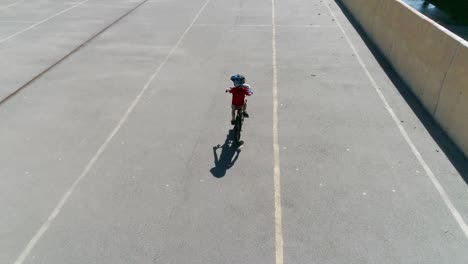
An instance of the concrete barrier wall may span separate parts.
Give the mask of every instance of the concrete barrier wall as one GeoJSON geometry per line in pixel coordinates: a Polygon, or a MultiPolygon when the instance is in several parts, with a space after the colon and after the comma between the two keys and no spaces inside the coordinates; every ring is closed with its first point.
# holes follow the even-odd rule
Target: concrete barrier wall
{"type": "Polygon", "coordinates": [[[446,132],[468,157],[468,43],[452,33],[419,13],[399,0],[340,0],[360,24],[370,38],[379,48],[401,77],[409,86],[425,107],[446,132]]]}
{"type": "Polygon", "coordinates": [[[468,158],[468,45],[460,45],[455,56],[452,64],[447,74],[435,114],[435,118],[465,153],[468,158]]]}
{"type": "Polygon", "coordinates": [[[372,32],[373,23],[374,21],[375,15],[369,16],[369,14],[376,14],[377,8],[379,7],[381,0],[355,0],[353,1],[341,1],[344,2],[351,2],[353,4],[347,5],[348,9],[352,12],[353,16],[358,20],[366,32],[372,32]]]}

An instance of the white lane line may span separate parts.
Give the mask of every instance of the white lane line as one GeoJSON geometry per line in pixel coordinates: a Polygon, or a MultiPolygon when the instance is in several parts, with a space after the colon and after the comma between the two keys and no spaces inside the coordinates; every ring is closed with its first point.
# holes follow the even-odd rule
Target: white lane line
{"type": "Polygon", "coordinates": [[[271,24],[223,24],[221,23],[217,24],[202,23],[198,24],[193,25],[195,26],[208,26],[217,27],[215,26],[224,27],[222,26],[227,27],[266,27],[270,28],[271,26],[271,24]]]}
{"type": "Polygon", "coordinates": [[[51,19],[64,13],[72,9],[89,1],[90,0],[85,0],[83,1],[78,3],[58,13],[40,21],[18,32],[14,34],[9,36],[2,39],[0,39],[0,43],[4,42],[12,38],[29,30],[34,28],[39,25],[50,20],[51,19]]]}
{"type": "MultiPolygon", "coordinates": [[[[194,26],[200,27],[203,26],[209,26],[216,27],[216,26],[223,27],[221,26],[230,27],[267,27],[269,28],[273,25],[269,24],[234,24],[236,25],[230,24],[195,24],[194,26]]],[[[335,28],[338,26],[334,25],[276,25],[277,29],[278,27],[291,28],[335,28]]]]}
{"type": "Polygon", "coordinates": [[[156,69],[154,73],[150,77],[142,89],[131,103],[124,114],[107,138],[87,164],[82,172],[63,196],[47,219],[28,243],[14,263],[15,264],[22,264],[27,257],[28,257],[32,250],[50,226],[62,209],[82,179],[86,177],[88,173],[105,150],[114,137],[119,131],[140,100],[142,96],[173,54],[180,45],[183,39],[193,26],[193,25],[210,1],[211,0],[207,0],[198,12],[191,23],[182,34],[177,41],[168,54],[156,69]]]}
{"type": "Polygon", "coordinates": [[[5,6],[0,7],[1,8],[5,9],[8,8],[9,8],[18,4],[22,2],[24,2],[24,0],[19,0],[17,1],[12,3],[5,6]]]}
{"type": "Polygon", "coordinates": [[[275,0],[272,0],[272,55],[273,77],[272,89],[273,99],[273,150],[274,172],[274,187],[275,209],[275,250],[276,264],[283,264],[283,249],[282,220],[281,192],[280,169],[280,161],[278,137],[278,97],[277,74],[277,60],[276,37],[276,11],[275,0]]]}
{"type": "Polygon", "coordinates": [[[425,161],[420,153],[408,135],[392,108],[389,104],[375,80],[370,73],[367,67],[351,41],[348,35],[333,11],[328,4],[322,3],[326,6],[338,25],[344,36],[349,45],[356,56],[359,63],[365,72],[372,85],[375,89],[381,100],[397,126],[401,134],[409,146],[411,150],[421,165],[424,169],[427,175],[439,193],[442,199],[457,222],[464,233],[466,238],[468,239],[468,226],[464,221],[458,210],[454,206],[446,192],[428,165],[425,161]]]}
{"type": "Polygon", "coordinates": [[[314,24],[310,25],[310,24],[308,25],[276,25],[276,27],[287,28],[296,28],[294,27],[301,28],[335,28],[338,26],[334,25],[328,25],[314,24]]]}

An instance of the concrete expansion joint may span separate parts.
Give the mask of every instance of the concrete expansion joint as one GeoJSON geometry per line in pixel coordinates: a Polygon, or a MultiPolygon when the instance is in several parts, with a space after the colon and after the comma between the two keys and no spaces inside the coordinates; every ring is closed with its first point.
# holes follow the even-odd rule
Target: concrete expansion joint
{"type": "Polygon", "coordinates": [[[449,73],[451,68],[452,68],[454,60],[459,52],[460,48],[462,44],[460,43],[459,43],[456,48],[452,55],[451,59],[443,78],[441,83],[437,98],[436,103],[436,104],[432,113],[432,116],[435,116],[437,112],[443,88],[444,88],[448,73],[449,73]]]}
{"type": "Polygon", "coordinates": [[[39,22],[37,21],[31,21],[15,20],[0,20],[0,23],[11,23],[26,24],[34,24],[39,22]]]}

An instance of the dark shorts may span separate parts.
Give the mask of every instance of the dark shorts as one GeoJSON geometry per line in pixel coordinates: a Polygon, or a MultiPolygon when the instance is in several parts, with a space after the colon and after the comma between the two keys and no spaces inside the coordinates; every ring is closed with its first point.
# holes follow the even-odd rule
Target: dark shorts
{"type": "Polygon", "coordinates": [[[247,100],[245,100],[244,103],[244,105],[234,105],[232,104],[231,106],[232,110],[236,110],[245,109],[247,102],[247,100]]]}

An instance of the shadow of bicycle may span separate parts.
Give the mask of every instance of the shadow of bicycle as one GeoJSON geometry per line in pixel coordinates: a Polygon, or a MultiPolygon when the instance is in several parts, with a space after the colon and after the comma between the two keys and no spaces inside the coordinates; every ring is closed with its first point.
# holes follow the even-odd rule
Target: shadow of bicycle
{"type": "Polygon", "coordinates": [[[215,178],[221,178],[225,176],[228,169],[232,167],[238,158],[241,150],[234,142],[234,130],[230,129],[223,145],[218,145],[213,147],[214,160],[215,166],[210,171],[215,178]],[[221,153],[218,157],[217,149],[221,149],[221,153]]]}

